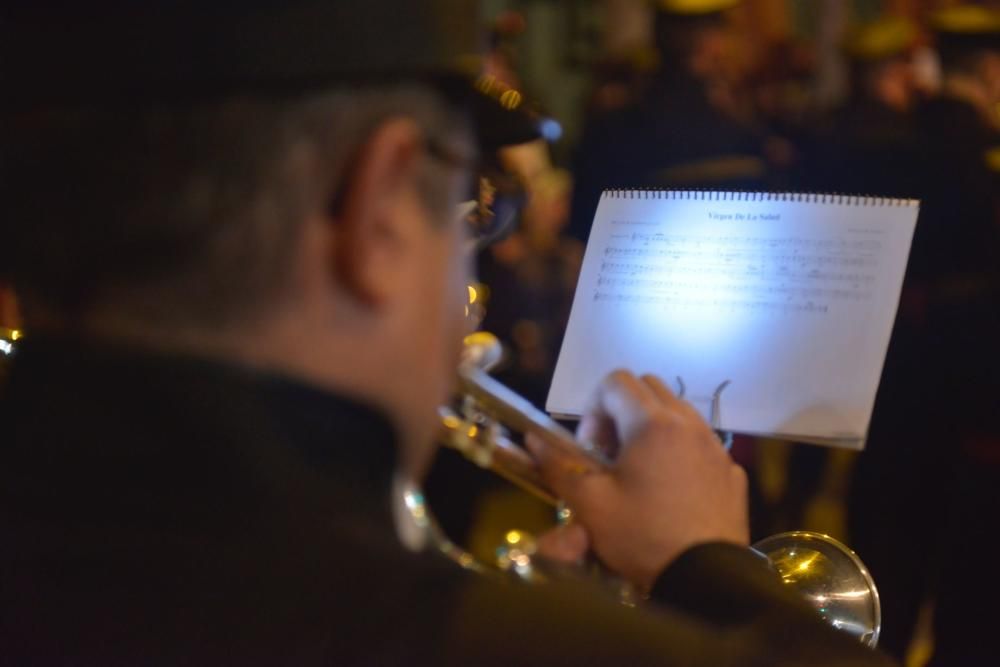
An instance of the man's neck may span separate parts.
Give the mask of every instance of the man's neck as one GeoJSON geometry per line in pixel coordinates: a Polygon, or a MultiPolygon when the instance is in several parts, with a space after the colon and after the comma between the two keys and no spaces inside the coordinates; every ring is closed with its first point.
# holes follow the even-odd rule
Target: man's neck
{"type": "Polygon", "coordinates": [[[88,336],[154,351],[185,354],[224,362],[290,377],[323,390],[360,400],[371,405],[390,417],[399,435],[399,469],[413,479],[421,479],[426,467],[426,434],[414,434],[400,414],[397,401],[384,390],[397,384],[398,378],[381,377],[378,370],[385,367],[372,357],[376,350],[388,349],[373,332],[341,334],[334,323],[316,321],[317,317],[304,312],[287,311],[265,320],[246,320],[224,327],[177,326],[156,328],[125,318],[105,318],[89,322],[84,332],[88,336]]]}

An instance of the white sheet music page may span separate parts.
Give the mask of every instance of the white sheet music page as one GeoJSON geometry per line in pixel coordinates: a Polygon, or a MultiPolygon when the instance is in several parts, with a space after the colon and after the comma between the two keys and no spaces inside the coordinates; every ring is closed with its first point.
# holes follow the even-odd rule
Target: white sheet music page
{"type": "Polygon", "coordinates": [[[863,448],[895,316],[919,207],[917,201],[823,195],[660,191],[606,191],[598,206],[574,300],[571,316],[546,405],[549,413],[577,417],[601,378],[616,368],[659,375],[676,387],[681,377],[689,399],[708,419],[712,394],[724,381],[731,381],[721,395],[719,427],[725,431],[863,448]]]}

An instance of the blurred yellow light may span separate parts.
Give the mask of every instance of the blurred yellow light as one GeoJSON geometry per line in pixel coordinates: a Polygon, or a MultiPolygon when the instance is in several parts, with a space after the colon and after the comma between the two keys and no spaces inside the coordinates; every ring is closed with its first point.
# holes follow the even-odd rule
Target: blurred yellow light
{"type": "Polygon", "coordinates": [[[800,562],[797,568],[800,571],[806,571],[811,567],[812,563],[816,561],[818,554],[812,554],[807,558],[800,562]]]}
{"type": "Polygon", "coordinates": [[[472,304],[476,303],[478,295],[476,288],[472,285],[468,286],[469,299],[469,303],[472,304]]]}
{"type": "Polygon", "coordinates": [[[11,339],[12,341],[16,341],[20,339],[22,335],[20,331],[15,329],[11,331],[11,339]]]}
{"type": "MultiPolygon", "coordinates": [[[[987,165],[989,169],[995,172],[1000,172],[1000,146],[987,151],[986,158],[987,165]]],[[[997,106],[997,117],[1000,121],[1000,103],[997,106]]]]}
{"type": "Polygon", "coordinates": [[[660,0],[658,4],[662,10],[673,14],[690,15],[694,16],[724,11],[732,8],[739,4],[739,0],[660,0]]]}
{"type": "Polygon", "coordinates": [[[518,544],[521,540],[521,536],[520,532],[515,530],[510,530],[506,535],[506,541],[510,544],[518,544]]]}
{"type": "Polygon", "coordinates": [[[509,89],[502,93],[499,100],[502,106],[509,110],[513,110],[519,107],[523,99],[521,94],[517,90],[509,89]]]}
{"type": "Polygon", "coordinates": [[[871,591],[866,589],[864,590],[857,590],[847,591],[840,593],[833,594],[830,596],[834,599],[844,599],[846,600],[864,598],[871,595],[871,591]]]}
{"type": "Polygon", "coordinates": [[[475,81],[475,87],[484,93],[489,94],[496,82],[496,78],[491,75],[484,75],[475,81]]]}

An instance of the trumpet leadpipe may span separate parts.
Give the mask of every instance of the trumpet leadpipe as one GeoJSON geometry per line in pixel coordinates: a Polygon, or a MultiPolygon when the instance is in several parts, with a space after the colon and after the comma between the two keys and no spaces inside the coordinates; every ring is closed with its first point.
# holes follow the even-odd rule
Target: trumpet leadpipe
{"type": "Polygon", "coordinates": [[[547,503],[559,507],[560,501],[547,486],[533,457],[508,437],[507,430],[536,436],[559,453],[570,457],[582,472],[600,469],[607,465],[607,460],[597,448],[580,443],[569,431],[524,399],[477,367],[465,366],[459,370],[459,389],[464,402],[461,415],[450,409],[442,409],[443,443],[458,451],[481,467],[489,469],[547,503]]]}

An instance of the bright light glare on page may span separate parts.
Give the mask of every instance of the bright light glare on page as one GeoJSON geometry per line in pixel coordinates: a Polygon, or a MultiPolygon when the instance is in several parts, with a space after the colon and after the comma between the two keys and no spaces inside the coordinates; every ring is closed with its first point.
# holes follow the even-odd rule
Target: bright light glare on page
{"type": "Polygon", "coordinates": [[[646,271],[639,275],[621,275],[614,278],[607,291],[599,289],[600,298],[614,299],[621,307],[619,312],[634,328],[647,334],[664,336],[694,352],[704,348],[715,348],[728,338],[740,335],[751,322],[753,309],[748,307],[748,295],[736,276],[724,271],[705,271],[706,261],[723,265],[728,261],[725,249],[707,240],[699,244],[699,256],[686,256],[683,252],[669,259],[655,271],[646,271]]]}

